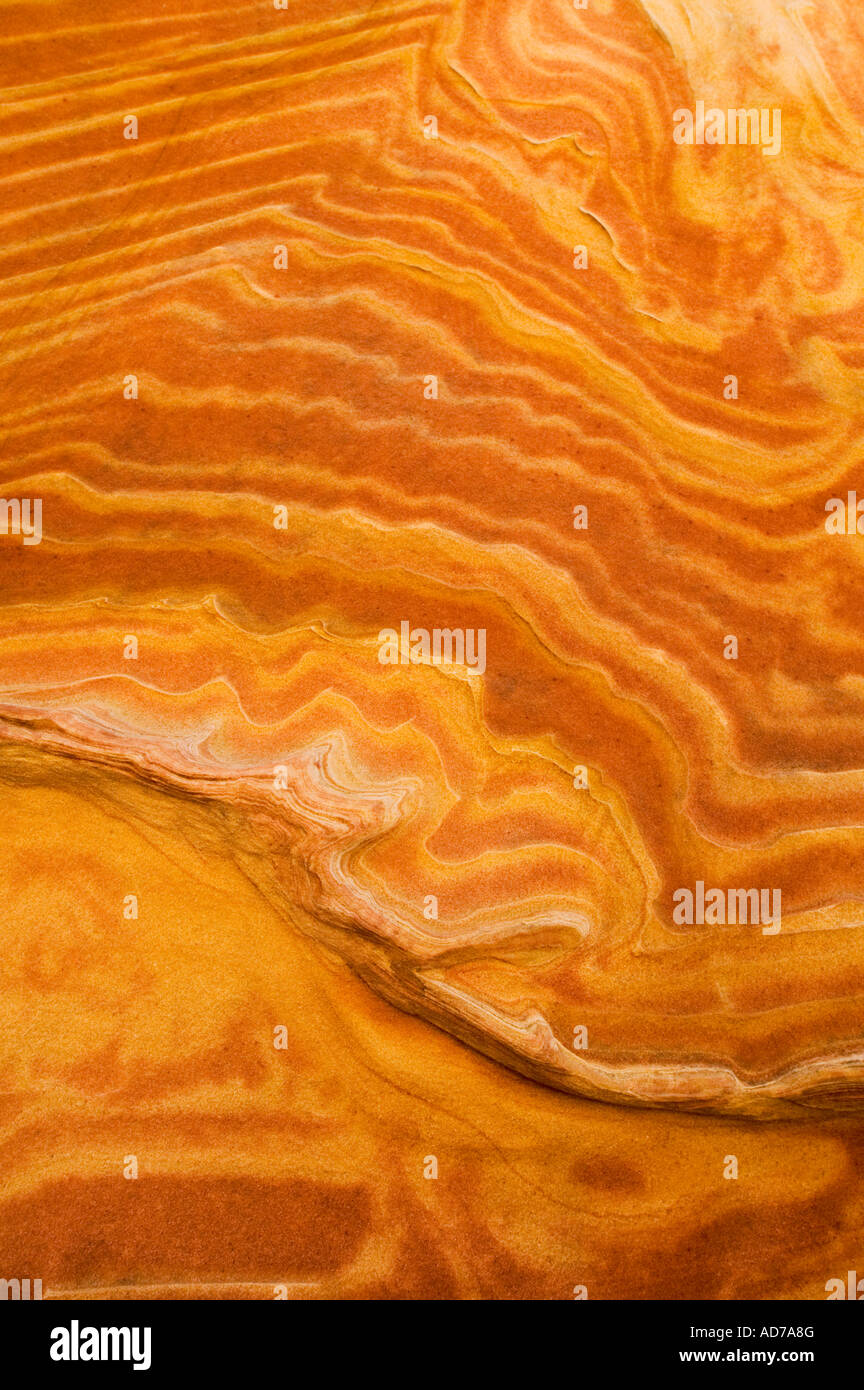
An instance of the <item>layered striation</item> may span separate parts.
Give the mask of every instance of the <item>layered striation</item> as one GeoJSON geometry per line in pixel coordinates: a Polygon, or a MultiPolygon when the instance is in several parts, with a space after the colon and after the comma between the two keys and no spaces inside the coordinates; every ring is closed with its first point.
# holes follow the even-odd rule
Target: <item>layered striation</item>
{"type": "Polygon", "coordinates": [[[150,1151],[152,1247],[101,1262],[54,1259],[59,1285],[216,1287],[232,1259],[217,1243],[183,1268],[190,1232],[161,1227],[208,1167],[212,1209],[231,1209],[246,1236],[234,1281],[248,1291],[279,1272],[263,1233],[275,1220],[311,1233],[289,1283],[355,1296],[389,1292],[405,1263],[384,1210],[448,1236],[439,1264],[404,1275],[413,1294],[564,1297],[588,1267],[601,1296],[625,1296],[615,1270],[636,1235],[650,1253],[638,1295],[686,1296],[695,1275],[661,1224],[672,1203],[678,1235],[704,1229],[712,1296],[819,1296],[822,1283],[793,1236],[802,1218],[832,1221],[840,1261],[858,1219],[853,1171],[864,1088],[861,981],[864,964],[864,628],[856,593],[864,571],[860,537],[826,529],[826,502],[857,490],[864,411],[862,18],[852,0],[811,7],[772,0],[588,0],[445,0],[441,3],[141,4],[121,19],[84,0],[61,7],[4,3],[0,292],[3,499],[39,499],[42,535],[0,534],[0,787],[9,859],[2,987],[18,1029],[8,1051],[4,1144],[18,1156],[5,1206],[15,1249],[70,1198],[123,1246],[111,1153],[150,1151]],[[675,143],[675,113],[698,106],[782,111],[782,146],[675,143]],[[699,891],[770,891],[783,906],[778,922],[688,919],[675,907],[699,891]],[[757,1211],[790,1257],[783,1276],[717,1254],[743,1235],[757,1211]],[[698,1226],[727,1154],[748,1148],[764,1186],[726,1204],[698,1226]],[[424,1158],[445,1150],[461,1176],[446,1192],[417,1178],[424,1158]],[[446,632],[476,639],[452,660],[426,659],[421,637],[446,632]],[[291,1063],[272,1047],[276,1027],[288,1028],[291,1063]],[[533,1233],[513,1214],[530,1190],[533,1233]],[[489,1240],[487,1266],[463,1256],[489,1240]]]}

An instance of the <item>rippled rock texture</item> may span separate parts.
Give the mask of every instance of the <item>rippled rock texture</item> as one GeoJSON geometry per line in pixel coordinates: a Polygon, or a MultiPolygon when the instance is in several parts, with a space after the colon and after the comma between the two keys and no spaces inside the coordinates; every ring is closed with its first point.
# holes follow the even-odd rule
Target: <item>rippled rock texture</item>
{"type": "Polygon", "coordinates": [[[2,8],[0,656],[0,796],[3,904],[0,1276],[41,1277],[56,1295],[521,1298],[825,1297],[825,1283],[860,1262],[864,963],[864,629],[857,592],[864,565],[856,523],[864,411],[863,18],[856,0],[586,0],[475,0],[200,4],[4,4],[2,8]]]}

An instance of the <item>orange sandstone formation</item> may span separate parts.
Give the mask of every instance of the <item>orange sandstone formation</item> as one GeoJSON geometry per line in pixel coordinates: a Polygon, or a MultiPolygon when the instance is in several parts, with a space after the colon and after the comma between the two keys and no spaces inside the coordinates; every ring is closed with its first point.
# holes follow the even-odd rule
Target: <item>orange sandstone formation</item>
{"type": "Polygon", "coordinates": [[[29,1251],[56,1296],[265,1297],[573,1297],[810,1297],[857,1259],[863,1102],[864,654],[856,491],[864,413],[862,19],[853,0],[794,6],[769,0],[507,0],[206,6],[143,0],[129,16],[76,0],[65,5],[4,4],[0,306],[3,461],[0,549],[0,789],[3,877],[0,1277],[29,1251]],[[763,892],[782,912],[752,920],[763,892]],[[782,112],[773,126],[732,116],[782,112]]]}

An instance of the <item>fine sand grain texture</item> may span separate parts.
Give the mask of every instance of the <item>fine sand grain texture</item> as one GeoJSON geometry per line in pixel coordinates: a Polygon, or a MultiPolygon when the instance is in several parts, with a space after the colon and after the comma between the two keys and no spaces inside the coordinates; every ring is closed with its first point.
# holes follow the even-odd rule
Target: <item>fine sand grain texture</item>
{"type": "Polygon", "coordinates": [[[864,1193],[864,621],[862,615],[864,476],[864,6],[852,0],[470,0],[135,0],[0,2],[0,1277],[41,1277],[48,1297],[189,1299],[825,1299],[826,1282],[860,1265],[864,1193]]]}

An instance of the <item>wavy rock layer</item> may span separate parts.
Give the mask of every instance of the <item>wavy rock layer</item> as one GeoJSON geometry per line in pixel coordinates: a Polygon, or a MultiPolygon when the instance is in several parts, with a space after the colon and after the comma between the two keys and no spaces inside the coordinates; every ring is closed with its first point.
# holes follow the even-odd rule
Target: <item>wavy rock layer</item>
{"type": "Polygon", "coordinates": [[[852,0],[796,9],[774,0],[588,0],[467,0],[437,4],[239,3],[219,11],[145,0],[121,20],[83,3],[4,6],[0,308],[4,497],[42,499],[42,542],[0,534],[0,785],[6,840],[3,995],[20,1026],[5,1057],[6,1261],[35,1246],[57,1287],[253,1290],[283,1273],[292,1288],[333,1292],[560,1297],[587,1280],[593,1296],[815,1296],[845,1265],[862,1195],[852,1183],[862,1100],[864,630],[857,600],[861,541],[825,531],[825,502],[857,488],[864,418],[861,207],[864,25],[852,0]],[[675,145],[673,114],[698,103],[783,110],[783,149],[675,145]],[[782,929],[676,922],[673,895],[696,885],[781,892],[782,929]],[[486,632],[485,666],[380,663],[380,632],[409,627],[486,632]],[[802,1231],[815,1220],[835,1231],[815,1270],[802,1231]],[[725,1156],[747,1153],[754,1186],[722,1180],[725,1156]],[[137,1182],[117,1183],[124,1154],[147,1154],[137,1182]],[[615,1271],[639,1247],[644,1273],[615,1271]],[[274,1231],[293,1230],[290,1265],[274,1231]]]}

